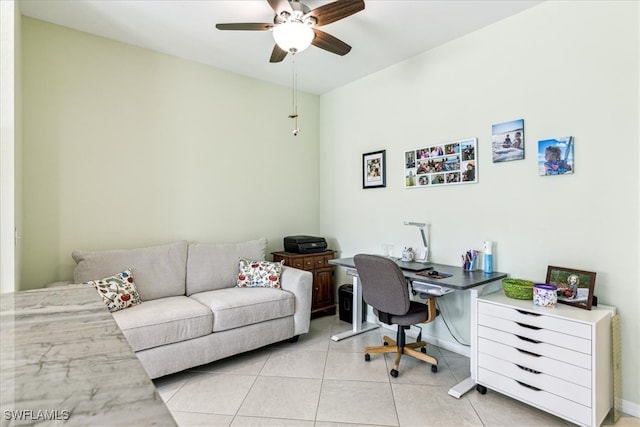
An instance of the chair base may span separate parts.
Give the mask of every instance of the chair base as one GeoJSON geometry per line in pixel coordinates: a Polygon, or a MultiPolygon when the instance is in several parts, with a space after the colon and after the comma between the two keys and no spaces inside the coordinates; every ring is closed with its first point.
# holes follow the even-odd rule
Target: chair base
{"type": "Polygon", "coordinates": [[[398,346],[397,342],[388,336],[384,336],[383,340],[385,344],[382,346],[365,347],[365,360],[369,360],[369,354],[382,353],[396,353],[394,364],[394,367],[390,373],[393,377],[397,377],[400,360],[403,354],[410,356],[428,363],[432,365],[431,368],[432,372],[437,372],[438,360],[434,357],[420,351],[415,350],[418,348],[425,348],[427,344],[426,342],[422,341],[406,344],[403,346],[398,346]]]}

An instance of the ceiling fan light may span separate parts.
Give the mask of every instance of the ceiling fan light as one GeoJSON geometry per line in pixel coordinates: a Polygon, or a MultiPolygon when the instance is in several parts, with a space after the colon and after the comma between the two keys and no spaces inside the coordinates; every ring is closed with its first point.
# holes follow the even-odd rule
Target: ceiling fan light
{"type": "Polygon", "coordinates": [[[273,28],[273,36],[275,41],[279,47],[287,52],[294,53],[300,52],[309,47],[315,35],[311,27],[310,26],[300,22],[288,22],[278,25],[273,28]]]}

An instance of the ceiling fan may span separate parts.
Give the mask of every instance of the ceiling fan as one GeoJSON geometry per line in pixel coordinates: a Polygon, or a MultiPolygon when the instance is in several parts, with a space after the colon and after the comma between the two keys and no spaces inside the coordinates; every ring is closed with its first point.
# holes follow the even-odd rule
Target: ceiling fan
{"type": "Polygon", "coordinates": [[[351,50],[352,46],[317,28],[337,21],[359,12],[365,8],[364,0],[338,0],[318,7],[312,10],[298,0],[267,0],[275,15],[272,23],[230,23],[216,24],[217,29],[224,30],[273,31],[273,35],[276,42],[270,58],[271,63],[282,62],[288,53],[294,54],[303,50],[311,44],[332,53],[339,55],[345,55],[351,50]]]}

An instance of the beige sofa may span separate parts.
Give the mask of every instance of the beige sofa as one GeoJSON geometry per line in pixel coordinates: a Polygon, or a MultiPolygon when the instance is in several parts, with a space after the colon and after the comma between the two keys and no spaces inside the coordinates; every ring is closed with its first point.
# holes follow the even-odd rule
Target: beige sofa
{"type": "Polygon", "coordinates": [[[164,245],[136,249],[103,251],[74,251],[72,256],[75,261],[74,283],[98,280],[130,269],[142,303],[112,313],[115,320],[151,378],[159,377],[284,340],[296,341],[299,335],[308,332],[310,319],[312,273],[284,266],[280,275],[281,289],[262,287],[236,288],[240,258],[264,260],[267,240],[261,239],[241,243],[225,244],[205,244],[180,241],[164,245]]]}

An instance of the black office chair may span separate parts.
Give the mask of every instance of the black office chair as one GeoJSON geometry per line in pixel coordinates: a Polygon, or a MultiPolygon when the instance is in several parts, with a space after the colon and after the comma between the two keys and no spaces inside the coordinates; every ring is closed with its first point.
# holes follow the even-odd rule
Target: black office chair
{"type": "Polygon", "coordinates": [[[354,261],[362,287],[363,300],[373,308],[380,321],[386,324],[398,324],[397,337],[395,341],[389,337],[384,336],[384,346],[369,347],[365,348],[365,361],[370,361],[370,353],[396,353],[394,367],[390,372],[391,377],[397,377],[400,359],[403,354],[413,357],[431,364],[431,372],[437,372],[438,359],[426,354],[426,342],[422,341],[406,344],[405,330],[414,324],[431,322],[438,314],[434,298],[428,299],[426,304],[410,300],[407,282],[400,267],[391,259],[376,255],[359,254],[354,257],[354,261]],[[421,347],[421,351],[414,350],[421,347]]]}

